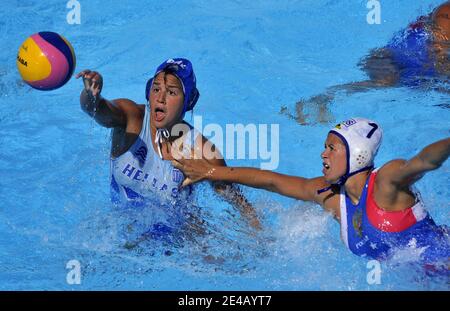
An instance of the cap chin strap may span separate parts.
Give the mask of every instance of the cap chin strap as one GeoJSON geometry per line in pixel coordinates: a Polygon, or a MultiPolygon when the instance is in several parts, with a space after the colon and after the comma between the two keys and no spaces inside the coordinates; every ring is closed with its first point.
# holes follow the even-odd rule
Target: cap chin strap
{"type": "Polygon", "coordinates": [[[348,179],[349,178],[354,175],[364,171],[371,170],[375,167],[372,165],[371,165],[358,170],[349,174],[348,173],[340,177],[338,181],[336,183],[332,184],[329,186],[318,190],[316,194],[320,194],[329,190],[334,186],[343,186],[348,179]]]}
{"type": "Polygon", "coordinates": [[[162,142],[166,141],[170,136],[170,135],[169,131],[165,128],[159,128],[161,129],[157,129],[154,142],[157,146],[159,155],[162,160],[163,156],[162,158],[161,146],[162,142]]]}

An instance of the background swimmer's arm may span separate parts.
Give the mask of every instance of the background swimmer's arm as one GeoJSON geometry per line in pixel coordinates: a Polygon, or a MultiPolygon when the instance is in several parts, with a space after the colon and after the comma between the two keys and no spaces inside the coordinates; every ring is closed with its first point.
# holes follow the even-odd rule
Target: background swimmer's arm
{"type": "Polygon", "coordinates": [[[387,80],[364,80],[366,81],[353,82],[345,84],[334,86],[327,89],[327,92],[333,94],[333,96],[340,91],[345,91],[348,96],[355,93],[365,92],[369,91],[373,89],[377,89],[387,87],[393,85],[387,80]]]}
{"type": "Polygon", "coordinates": [[[394,160],[388,163],[381,168],[377,176],[377,183],[391,185],[395,186],[397,188],[404,188],[408,187],[420,179],[426,172],[437,169],[447,160],[450,155],[450,138],[444,139],[429,145],[423,149],[420,153],[408,161],[406,160],[394,160]]]}
{"type": "Polygon", "coordinates": [[[309,119],[305,111],[313,111],[317,109],[311,109],[315,106],[318,107],[318,114],[316,118],[318,122],[322,123],[331,122],[327,105],[328,106],[334,99],[337,93],[344,91],[347,95],[351,95],[357,93],[367,92],[373,89],[377,89],[392,86],[388,80],[381,81],[370,80],[355,82],[329,87],[324,93],[312,97],[308,99],[301,99],[296,104],[296,113],[295,117],[284,105],[281,109],[279,113],[286,115],[290,118],[295,120],[300,124],[307,124],[312,121],[310,116],[309,119]]]}
{"type": "Polygon", "coordinates": [[[398,82],[400,77],[400,72],[393,59],[391,52],[385,48],[372,50],[370,54],[362,60],[358,65],[369,76],[369,80],[349,83],[328,87],[324,93],[312,97],[308,99],[301,99],[296,104],[296,116],[292,115],[286,107],[282,107],[280,113],[286,115],[290,118],[295,120],[300,124],[307,124],[313,120],[314,116],[308,116],[307,112],[312,112],[317,111],[318,106],[318,114],[315,118],[321,123],[333,121],[327,106],[331,103],[339,92],[344,92],[348,95],[370,91],[371,90],[395,86],[398,82]]]}
{"type": "Polygon", "coordinates": [[[374,89],[378,89],[393,86],[394,84],[394,80],[388,77],[384,77],[384,79],[374,80],[369,80],[354,82],[338,85],[332,86],[327,89],[325,93],[318,95],[312,97],[306,101],[317,104],[327,103],[332,101],[338,92],[344,91],[346,95],[351,95],[357,93],[361,93],[370,91],[374,89]]]}
{"type": "Polygon", "coordinates": [[[365,57],[358,63],[358,67],[368,75],[369,80],[362,81],[333,86],[327,89],[327,93],[334,95],[340,91],[345,91],[348,96],[355,93],[365,92],[376,89],[395,86],[398,82],[400,78],[400,72],[398,66],[393,59],[392,53],[388,48],[373,49],[369,54],[369,55],[365,57]]]}

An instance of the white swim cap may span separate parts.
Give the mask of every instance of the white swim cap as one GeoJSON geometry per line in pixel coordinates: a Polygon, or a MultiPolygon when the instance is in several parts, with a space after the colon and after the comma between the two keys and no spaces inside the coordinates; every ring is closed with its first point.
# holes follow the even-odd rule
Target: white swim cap
{"type": "Polygon", "coordinates": [[[338,136],[343,142],[346,147],[347,155],[347,165],[344,183],[347,178],[359,172],[373,168],[375,155],[376,155],[382,140],[382,129],[376,122],[362,118],[352,118],[339,124],[329,132],[338,136]]]}

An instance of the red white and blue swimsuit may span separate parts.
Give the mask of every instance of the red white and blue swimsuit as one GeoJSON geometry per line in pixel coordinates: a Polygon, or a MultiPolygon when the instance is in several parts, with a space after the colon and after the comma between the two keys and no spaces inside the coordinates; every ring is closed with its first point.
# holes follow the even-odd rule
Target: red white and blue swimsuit
{"type": "Polygon", "coordinates": [[[341,235],[344,242],[351,251],[357,255],[381,260],[388,259],[394,254],[396,250],[414,247],[420,251],[420,260],[426,263],[443,262],[448,261],[450,257],[450,241],[446,227],[437,226],[425,209],[417,192],[415,205],[403,211],[388,212],[379,208],[374,200],[373,194],[374,184],[377,173],[373,171],[366,182],[359,204],[354,205],[346,194],[344,188],[341,186],[340,200],[341,220],[341,235]]]}

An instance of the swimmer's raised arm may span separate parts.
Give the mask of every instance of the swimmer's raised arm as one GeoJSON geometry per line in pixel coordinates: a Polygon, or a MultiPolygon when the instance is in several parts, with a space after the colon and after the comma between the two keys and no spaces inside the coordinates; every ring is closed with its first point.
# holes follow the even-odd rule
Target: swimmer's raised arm
{"type": "Polygon", "coordinates": [[[379,170],[378,177],[379,182],[388,185],[392,185],[398,188],[403,188],[408,187],[422,177],[426,172],[437,169],[447,160],[450,155],[450,138],[441,140],[427,146],[418,154],[410,160],[400,160],[400,159],[391,161],[386,164],[379,170]]]}
{"type": "Polygon", "coordinates": [[[103,77],[97,72],[88,70],[84,70],[76,75],[77,79],[81,77],[83,78],[84,87],[80,95],[80,103],[82,110],[95,119],[97,123],[107,128],[116,127],[126,127],[128,119],[132,118],[133,115],[139,113],[136,103],[130,100],[124,99],[118,99],[110,101],[102,97],[101,93],[103,85],[103,77]]]}

